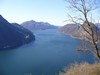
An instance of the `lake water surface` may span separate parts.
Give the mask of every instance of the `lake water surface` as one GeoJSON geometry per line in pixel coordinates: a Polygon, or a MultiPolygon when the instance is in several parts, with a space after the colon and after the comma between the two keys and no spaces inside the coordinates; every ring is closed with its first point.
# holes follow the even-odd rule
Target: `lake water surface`
{"type": "Polygon", "coordinates": [[[53,75],[57,74],[56,75],[66,67],[73,63],[78,62],[86,61],[90,63],[93,63],[94,61],[94,59],[90,53],[86,52],[80,52],[80,53],[76,51],[76,47],[80,45],[80,41],[76,39],[74,39],[66,35],[62,34],[55,30],[42,30],[38,31],[34,31],[35,37],[36,35],[36,40],[33,42],[29,44],[22,46],[18,48],[4,51],[0,51],[0,75],[53,75]]]}

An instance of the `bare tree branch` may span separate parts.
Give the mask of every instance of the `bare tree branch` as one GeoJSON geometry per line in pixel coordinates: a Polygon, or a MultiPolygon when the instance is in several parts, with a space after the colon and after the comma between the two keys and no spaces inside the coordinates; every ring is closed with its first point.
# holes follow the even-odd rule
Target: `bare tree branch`
{"type": "Polygon", "coordinates": [[[84,17],[77,17],[79,16],[75,17],[71,17],[73,16],[68,14],[69,18],[70,16],[71,21],[77,24],[77,23],[82,21],[84,23],[85,21],[87,25],[87,29],[86,27],[83,26],[85,25],[81,25],[82,28],[86,31],[89,36],[90,37],[86,36],[86,38],[90,38],[89,37],[91,38],[91,43],[93,46],[95,50],[93,51],[96,52],[97,57],[100,59],[100,54],[99,49],[97,44],[98,38],[98,32],[96,28],[94,29],[93,25],[94,27],[94,25],[91,21],[90,23],[88,16],[89,18],[89,13],[93,10],[97,9],[96,4],[95,4],[97,0],[65,0],[68,4],[69,2],[70,7],[71,5],[73,9],[74,8],[76,11],[77,9],[77,13],[82,13],[80,14],[84,17]]]}

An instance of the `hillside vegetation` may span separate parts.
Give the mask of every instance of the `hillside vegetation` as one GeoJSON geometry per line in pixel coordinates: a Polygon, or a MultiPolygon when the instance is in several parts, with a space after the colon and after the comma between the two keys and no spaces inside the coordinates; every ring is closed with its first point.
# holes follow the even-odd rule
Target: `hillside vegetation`
{"type": "Polygon", "coordinates": [[[84,62],[86,63],[77,64],[77,63],[73,65],[72,65],[67,69],[64,70],[64,72],[62,72],[58,75],[100,75],[100,63],[91,64],[84,62]]]}

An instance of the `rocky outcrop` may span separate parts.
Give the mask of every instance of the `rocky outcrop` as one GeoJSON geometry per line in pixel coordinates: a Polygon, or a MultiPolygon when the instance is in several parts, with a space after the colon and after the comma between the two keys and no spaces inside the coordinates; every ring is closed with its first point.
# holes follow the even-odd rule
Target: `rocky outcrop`
{"type": "Polygon", "coordinates": [[[35,40],[35,35],[34,37],[33,33],[28,30],[17,24],[11,24],[0,15],[0,50],[6,49],[13,48],[17,47],[30,42],[34,40],[35,40]]]}
{"type": "Polygon", "coordinates": [[[24,22],[20,25],[28,29],[33,31],[34,30],[39,30],[52,29],[57,29],[58,27],[45,22],[38,22],[32,20],[24,22]]]}

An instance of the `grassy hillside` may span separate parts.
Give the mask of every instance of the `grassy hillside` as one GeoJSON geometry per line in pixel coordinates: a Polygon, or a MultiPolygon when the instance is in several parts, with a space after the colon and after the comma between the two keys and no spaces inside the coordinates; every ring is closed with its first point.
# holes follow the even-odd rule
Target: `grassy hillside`
{"type": "Polygon", "coordinates": [[[91,64],[84,62],[86,63],[77,64],[77,63],[73,65],[72,65],[67,69],[65,69],[65,71],[60,73],[59,75],[100,75],[100,63],[91,64]]]}

